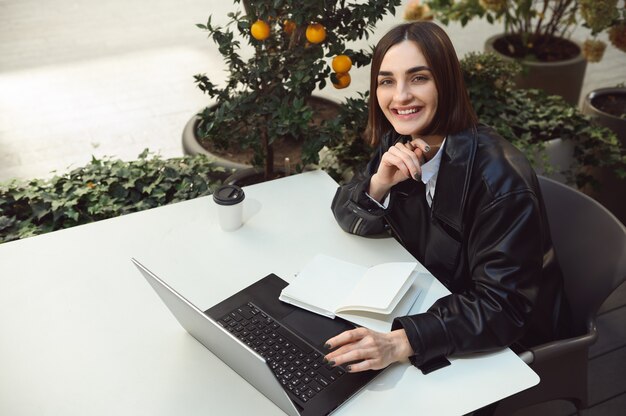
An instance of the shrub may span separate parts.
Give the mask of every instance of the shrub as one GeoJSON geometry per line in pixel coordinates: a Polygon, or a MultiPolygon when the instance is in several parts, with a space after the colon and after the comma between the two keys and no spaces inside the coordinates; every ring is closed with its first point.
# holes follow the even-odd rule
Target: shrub
{"type": "Polygon", "coordinates": [[[162,159],[146,151],[140,154],[138,160],[129,162],[109,158],[95,159],[85,166],[47,180],[35,179],[27,181],[13,181],[0,185],[0,243],[126,214],[207,195],[220,183],[225,173],[223,169],[213,166],[212,162],[203,156],[162,159]]]}

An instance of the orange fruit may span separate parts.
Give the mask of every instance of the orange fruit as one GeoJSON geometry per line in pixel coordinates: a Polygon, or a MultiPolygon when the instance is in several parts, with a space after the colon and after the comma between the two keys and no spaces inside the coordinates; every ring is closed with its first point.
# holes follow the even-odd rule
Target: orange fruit
{"type": "Polygon", "coordinates": [[[333,58],[331,66],[333,70],[337,73],[345,73],[349,72],[352,66],[352,62],[349,56],[345,55],[338,55],[333,58]]]}
{"type": "Polygon", "coordinates": [[[351,82],[351,78],[349,74],[347,73],[336,73],[334,77],[331,76],[331,80],[333,84],[333,86],[337,89],[343,89],[349,86],[351,82]]]}
{"type": "Polygon", "coordinates": [[[308,25],[306,32],[306,38],[310,43],[315,44],[321,43],[325,40],[326,36],[326,31],[323,25],[317,23],[308,25]]]}
{"type": "Polygon", "coordinates": [[[296,23],[292,21],[287,19],[283,21],[283,28],[285,32],[289,35],[291,35],[294,31],[296,27],[296,23]]]}
{"type": "Polygon", "coordinates": [[[262,41],[268,38],[270,34],[270,27],[266,22],[261,20],[257,20],[256,22],[252,24],[250,31],[252,36],[257,40],[262,41]]]}

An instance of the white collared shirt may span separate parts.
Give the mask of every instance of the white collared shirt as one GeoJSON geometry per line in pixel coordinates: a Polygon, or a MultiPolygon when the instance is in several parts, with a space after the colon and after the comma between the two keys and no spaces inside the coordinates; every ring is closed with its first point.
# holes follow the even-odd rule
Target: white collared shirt
{"type": "Polygon", "coordinates": [[[442,152],[445,142],[445,137],[439,149],[433,158],[423,165],[421,167],[422,171],[421,180],[425,185],[426,195],[426,199],[429,206],[432,206],[432,202],[434,198],[436,185],[440,163],[441,162],[442,152]]]}
{"type": "MultiPolygon", "coordinates": [[[[422,173],[421,176],[421,180],[425,185],[425,190],[426,200],[430,208],[432,206],[432,202],[434,198],[436,185],[440,163],[441,162],[442,152],[446,139],[444,138],[439,149],[433,158],[421,166],[422,173]]],[[[386,209],[389,204],[390,194],[387,194],[382,204],[377,201],[368,194],[367,195],[382,208],[386,209]]]]}

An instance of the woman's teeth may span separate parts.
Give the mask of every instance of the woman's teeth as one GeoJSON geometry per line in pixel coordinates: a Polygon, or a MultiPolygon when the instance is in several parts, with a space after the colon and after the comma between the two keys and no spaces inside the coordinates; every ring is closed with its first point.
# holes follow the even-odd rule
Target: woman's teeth
{"type": "Polygon", "coordinates": [[[417,108],[411,108],[413,109],[401,110],[397,110],[398,114],[401,115],[406,115],[410,114],[415,113],[418,111],[417,108]]]}

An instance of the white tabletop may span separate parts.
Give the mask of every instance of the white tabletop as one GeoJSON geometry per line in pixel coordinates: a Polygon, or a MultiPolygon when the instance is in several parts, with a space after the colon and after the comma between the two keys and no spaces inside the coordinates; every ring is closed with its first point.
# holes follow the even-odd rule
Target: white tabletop
{"type": "MultiPolygon", "coordinates": [[[[184,331],[131,263],[133,256],[203,310],[272,272],[288,281],[318,252],[368,266],[387,261],[414,261],[410,254],[391,238],[371,239],[348,235],[338,227],[329,208],[337,183],[319,170],[245,188],[244,226],[235,232],[221,232],[211,196],[0,245],[0,415],[179,415],[235,414],[276,415],[281,411],[184,331]]],[[[389,414],[461,415],[536,384],[539,378],[507,348],[496,353],[451,360],[453,365],[426,375],[406,363],[393,365],[335,413],[342,415],[389,414]]],[[[427,291],[413,310],[424,310],[447,291],[437,280],[422,281],[427,291]]]]}

